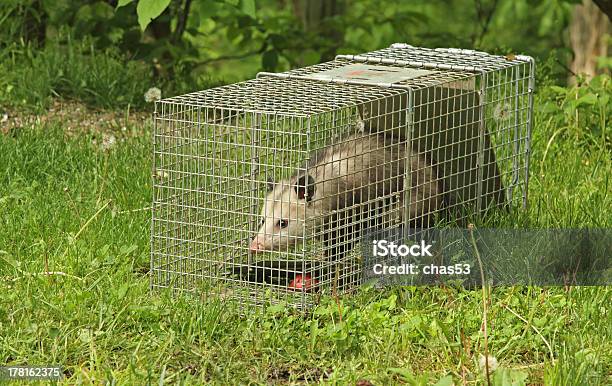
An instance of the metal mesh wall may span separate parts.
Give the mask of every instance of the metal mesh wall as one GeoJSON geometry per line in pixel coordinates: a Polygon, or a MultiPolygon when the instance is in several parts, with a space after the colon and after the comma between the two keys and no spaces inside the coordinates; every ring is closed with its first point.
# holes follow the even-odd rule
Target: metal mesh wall
{"type": "Polygon", "coordinates": [[[154,139],[154,171],[151,276],[152,287],[189,291],[234,300],[246,306],[285,302],[301,309],[314,304],[321,294],[354,289],[360,282],[360,236],[370,228],[459,224],[492,210],[516,208],[526,204],[533,77],[533,63],[528,57],[505,58],[472,51],[447,49],[424,49],[398,44],[389,48],[357,56],[339,56],[333,61],[280,74],[262,73],[254,80],[161,100],[156,107],[154,139]]]}

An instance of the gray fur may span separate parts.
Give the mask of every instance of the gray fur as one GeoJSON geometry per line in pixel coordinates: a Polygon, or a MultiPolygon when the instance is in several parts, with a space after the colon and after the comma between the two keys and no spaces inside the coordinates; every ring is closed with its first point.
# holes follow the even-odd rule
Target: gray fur
{"type": "Polygon", "coordinates": [[[386,197],[387,211],[394,205],[404,206],[405,167],[409,166],[411,171],[411,186],[406,197],[410,199],[409,216],[411,221],[427,218],[440,207],[441,194],[433,168],[424,157],[412,153],[404,144],[378,134],[354,134],[323,149],[310,158],[304,166],[305,171],[275,185],[273,190],[268,194],[263,212],[264,224],[255,240],[267,249],[284,249],[304,235],[304,230],[312,227],[317,230],[324,229],[323,240],[328,249],[327,255],[337,257],[346,252],[347,246],[338,251],[338,240],[349,238],[354,241],[364,227],[381,225],[383,216],[379,203],[371,205],[377,198],[386,197]],[[289,219],[290,225],[285,229],[272,228],[279,218],[289,219]],[[391,198],[394,194],[400,198],[393,204],[391,198]]]}

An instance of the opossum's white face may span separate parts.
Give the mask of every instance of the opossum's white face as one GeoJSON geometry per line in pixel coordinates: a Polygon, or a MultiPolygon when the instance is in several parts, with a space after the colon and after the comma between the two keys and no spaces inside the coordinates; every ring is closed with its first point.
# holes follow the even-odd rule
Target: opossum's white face
{"type": "Polygon", "coordinates": [[[314,185],[311,185],[311,192],[310,197],[303,192],[307,191],[299,182],[284,181],[275,185],[265,198],[261,214],[261,224],[258,233],[251,242],[249,248],[251,252],[257,252],[273,250],[288,250],[298,242],[304,239],[306,227],[306,219],[310,217],[312,209],[309,203],[314,192],[314,185]]]}

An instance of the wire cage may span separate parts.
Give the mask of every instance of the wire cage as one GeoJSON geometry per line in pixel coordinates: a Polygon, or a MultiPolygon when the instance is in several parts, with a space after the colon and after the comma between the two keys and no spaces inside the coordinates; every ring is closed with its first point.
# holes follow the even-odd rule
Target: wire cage
{"type": "Polygon", "coordinates": [[[359,240],[368,229],[445,226],[461,223],[494,210],[512,210],[527,205],[530,133],[534,82],[534,59],[523,55],[497,56],[472,50],[419,48],[400,43],[387,48],[359,55],[339,55],[333,61],[281,73],[259,73],[256,79],[157,101],[154,136],[153,197],[151,249],[151,287],[194,292],[206,297],[234,300],[242,306],[282,303],[302,309],[315,305],[321,294],[353,291],[361,281],[359,240]]]}

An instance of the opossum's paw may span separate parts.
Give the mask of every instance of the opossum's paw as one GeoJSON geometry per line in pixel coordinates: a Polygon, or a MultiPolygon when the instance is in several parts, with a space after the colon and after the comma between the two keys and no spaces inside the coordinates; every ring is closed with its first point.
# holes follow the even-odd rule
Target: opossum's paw
{"type": "Polygon", "coordinates": [[[312,278],[310,274],[303,275],[298,273],[293,280],[289,283],[288,288],[298,291],[312,291],[314,286],[316,286],[320,281],[312,278]]]}

